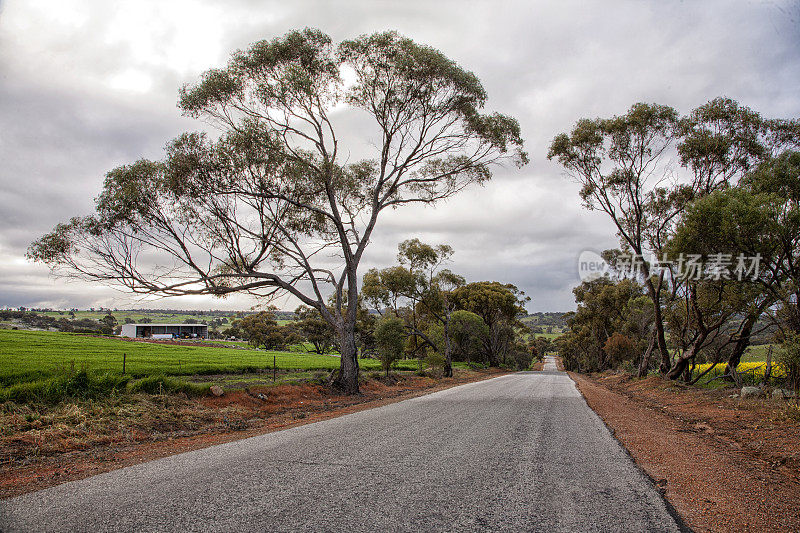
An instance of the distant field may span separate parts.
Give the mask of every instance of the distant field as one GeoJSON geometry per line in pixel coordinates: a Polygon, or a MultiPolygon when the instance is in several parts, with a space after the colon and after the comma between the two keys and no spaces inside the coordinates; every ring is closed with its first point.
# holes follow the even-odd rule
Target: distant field
{"type": "MultiPolygon", "coordinates": [[[[274,355],[279,369],[294,370],[331,370],[339,367],[339,357],[309,354],[195,346],[174,346],[63,333],[15,330],[0,330],[0,386],[8,386],[15,383],[47,378],[72,368],[103,372],[122,372],[123,354],[126,354],[126,372],[136,377],[158,374],[177,375],[240,373],[272,368],[274,355]]],[[[418,368],[417,360],[402,360],[397,365],[398,369],[414,370],[418,368]]],[[[376,360],[361,360],[362,369],[379,369],[381,364],[376,360]]]]}
{"type": "MultiPolygon", "coordinates": [[[[544,337],[548,339],[553,340],[561,336],[562,334],[559,330],[558,332],[548,333],[538,334],[534,334],[535,336],[540,337],[544,337]]],[[[558,328],[554,328],[555,331],[558,328]]]]}
{"type": "Polygon", "coordinates": [[[773,360],[775,356],[775,351],[778,347],[774,345],[765,344],[765,345],[750,346],[745,353],[742,358],[742,362],[749,362],[766,361],[767,353],[770,346],[774,347],[773,348],[773,360]]]}

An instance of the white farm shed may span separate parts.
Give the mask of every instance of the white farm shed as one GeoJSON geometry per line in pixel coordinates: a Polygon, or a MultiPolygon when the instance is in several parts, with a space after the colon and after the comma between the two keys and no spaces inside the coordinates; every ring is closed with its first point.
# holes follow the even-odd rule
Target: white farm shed
{"type": "Polygon", "coordinates": [[[208,326],[203,324],[164,324],[148,323],[146,324],[122,324],[121,336],[131,338],[159,338],[163,339],[172,338],[208,338],[208,326]]]}

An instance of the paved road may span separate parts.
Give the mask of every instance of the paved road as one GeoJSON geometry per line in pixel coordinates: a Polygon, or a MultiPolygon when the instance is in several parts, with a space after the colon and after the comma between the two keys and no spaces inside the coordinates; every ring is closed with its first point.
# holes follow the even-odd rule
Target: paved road
{"type": "Polygon", "coordinates": [[[678,529],[660,497],[582,398],[565,373],[548,371],[514,374],[463,386],[355,414],[157,460],[0,502],[1,531],[207,531],[298,530],[329,531],[674,531],[678,529]]]}

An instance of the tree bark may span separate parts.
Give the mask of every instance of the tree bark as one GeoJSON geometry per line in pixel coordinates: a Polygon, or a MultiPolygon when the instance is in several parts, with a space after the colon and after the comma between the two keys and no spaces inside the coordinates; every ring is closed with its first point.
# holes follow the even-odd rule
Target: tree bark
{"type": "Polygon", "coordinates": [[[752,330],[762,311],[760,307],[757,313],[751,312],[746,318],[741,331],[740,335],[732,352],[728,359],[727,366],[727,371],[731,380],[738,384],[740,380],[738,378],[736,369],[741,361],[742,356],[749,345],[752,330]]]}
{"type": "Polygon", "coordinates": [[[449,313],[447,313],[445,318],[444,325],[445,358],[445,362],[444,369],[443,373],[444,377],[453,377],[452,363],[451,344],[449,336],[449,313]]]}
{"type": "Polygon", "coordinates": [[[358,349],[356,345],[356,313],[358,306],[358,297],[357,288],[350,282],[350,294],[355,295],[352,301],[348,301],[348,307],[336,329],[339,337],[339,375],[333,383],[336,388],[347,394],[359,394],[358,383],[358,349]]]}
{"type": "Polygon", "coordinates": [[[338,389],[347,394],[359,394],[359,367],[357,357],[357,351],[355,339],[355,329],[353,324],[346,320],[340,329],[339,333],[340,345],[340,367],[339,374],[334,382],[334,386],[338,389]]]}
{"type": "Polygon", "coordinates": [[[666,374],[670,370],[671,364],[670,356],[665,337],[662,310],[660,306],[660,296],[661,276],[659,279],[659,288],[656,287],[648,271],[646,274],[646,285],[648,292],[653,304],[656,342],[661,359],[660,370],[662,374],[666,374]]]}
{"type": "Polygon", "coordinates": [[[651,335],[649,344],[647,350],[643,356],[638,370],[637,377],[641,378],[646,376],[648,372],[650,358],[654,347],[656,343],[656,333],[655,329],[651,335]]]}
{"type": "Polygon", "coordinates": [[[696,356],[700,348],[705,341],[708,335],[708,332],[704,332],[699,335],[685,352],[679,357],[678,357],[673,366],[667,373],[667,377],[671,380],[678,379],[686,370],[690,363],[696,356]]]}

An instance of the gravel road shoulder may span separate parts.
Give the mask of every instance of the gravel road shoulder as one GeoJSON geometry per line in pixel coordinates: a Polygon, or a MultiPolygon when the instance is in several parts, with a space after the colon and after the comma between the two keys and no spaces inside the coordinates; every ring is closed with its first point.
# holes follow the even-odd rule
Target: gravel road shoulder
{"type": "Polygon", "coordinates": [[[769,420],[767,411],[756,405],[747,405],[723,395],[707,391],[685,390],[656,378],[634,381],[621,376],[590,377],[570,373],[588,404],[603,420],[639,465],[656,483],[687,524],[696,531],[800,531],[800,474],[796,468],[800,434],[797,424],[790,420],[769,420]]]}

